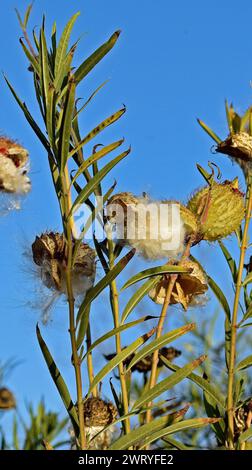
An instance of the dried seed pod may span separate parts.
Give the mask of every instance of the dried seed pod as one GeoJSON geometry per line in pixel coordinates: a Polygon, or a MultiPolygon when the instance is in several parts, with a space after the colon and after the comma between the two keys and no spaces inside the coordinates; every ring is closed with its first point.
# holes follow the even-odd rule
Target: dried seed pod
{"type": "Polygon", "coordinates": [[[177,205],[179,211],[179,203],[172,201],[157,201],[151,200],[145,195],[142,197],[137,197],[129,193],[119,193],[111,198],[108,202],[106,209],[108,221],[112,224],[114,229],[118,243],[135,248],[137,253],[146,259],[150,259],[154,260],[173,257],[178,255],[182,251],[184,246],[185,232],[184,224],[181,217],[174,218],[173,209],[174,205],[177,205]]]}
{"type": "MultiPolygon", "coordinates": [[[[63,234],[56,232],[47,232],[36,238],[32,246],[33,260],[40,268],[40,273],[42,281],[47,288],[66,294],[67,292],[65,275],[67,264],[67,246],[63,234]]],[[[74,265],[72,271],[72,280],[74,295],[85,295],[86,291],[92,287],[95,275],[95,251],[83,242],[79,247],[78,251],[76,255],[74,265]]]]}
{"type": "Polygon", "coordinates": [[[8,389],[3,387],[4,388],[0,388],[0,410],[8,410],[12,409],[16,407],[16,401],[14,396],[12,392],[8,389]]]}
{"type": "Polygon", "coordinates": [[[12,193],[21,194],[26,194],[30,189],[31,184],[29,179],[27,175],[27,170],[26,165],[28,161],[28,151],[18,144],[13,141],[9,139],[4,137],[0,137],[0,192],[12,193]]]}
{"type": "MultiPolygon", "coordinates": [[[[136,371],[140,373],[146,373],[150,371],[152,366],[152,359],[153,355],[148,355],[136,363],[131,369],[132,372],[136,371]]],[[[182,352],[178,350],[173,347],[164,347],[159,350],[159,356],[163,356],[170,361],[171,361],[175,358],[180,356],[182,352]]],[[[134,353],[133,353],[125,359],[123,363],[125,367],[128,367],[131,361],[134,357],[134,353]]],[[[114,354],[105,355],[105,358],[109,361],[115,357],[117,353],[112,353],[114,354]]],[[[163,363],[161,359],[159,359],[158,366],[158,367],[162,367],[163,363]]]]}
{"type": "Polygon", "coordinates": [[[232,160],[239,164],[242,169],[246,178],[248,174],[252,169],[252,136],[245,132],[238,132],[240,133],[231,134],[223,141],[218,144],[216,150],[218,152],[230,156],[232,160]]]}
{"type": "MultiPolygon", "coordinates": [[[[170,304],[181,304],[186,311],[189,305],[194,302],[195,298],[203,294],[207,291],[208,287],[206,279],[204,273],[200,267],[198,263],[189,260],[185,260],[181,265],[186,268],[190,269],[190,273],[179,274],[175,283],[171,297],[170,304]]],[[[149,297],[157,304],[163,304],[165,299],[170,280],[170,275],[165,275],[149,293],[149,297]]]]}
{"type": "Polygon", "coordinates": [[[108,448],[111,442],[112,435],[114,431],[113,426],[109,429],[103,432],[101,432],[107,425],[111,424],[115,421],[118,414],[117,410],[113,404],[105,401],[99,398],[92,397],[84,401],[84,412],[85,430],[88,442],[88,450],[97,449],[104,450],[108,448]],[[99,436],[95,437],[99,432],[99,436]]]}
{"type": "Polygon", "coordinates": [[[244,195],[239,191],[237,177],[233,182],[227,181],[221,184],[215,183],[215,182],[210,186],[204,188],[195,193],[188,203],[188,208],[199,218],[199,229],[203,239],[212,242],[225,237],[229,235],[238,229],[244,217],[244,195]]]}

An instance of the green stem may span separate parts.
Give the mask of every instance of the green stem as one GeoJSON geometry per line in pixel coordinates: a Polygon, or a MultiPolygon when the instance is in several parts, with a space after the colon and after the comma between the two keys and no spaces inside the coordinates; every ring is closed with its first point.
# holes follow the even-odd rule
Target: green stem
{"type": "Polygon", "coordinates": [[[240,255],[239,266],[237,275],[235,295],[232,314],[231,327],[230,352],[229,360],[228,379],[227,404],[228,428],[228,445],[229,449],[234,449],[234,405],[233,400],[235,368],[236,349],[237,337],[237,324],[239,307],[239,303],[242,284],[242,278],[247,247],[248,241],[248,234],[250,223],[250,219],[252,207],[251,175],[248,181],[246,200],[247,201],[246,206],[245,222],[243,236],[240,251],[240,255]]]}
{"type": "MultiPolygon", "coordinates": [[[[117,328],[120,326],[119,303],[118,298],[118,294],[116,280],[112,281],[110,286],[111,292],[111,302],[113,313],[114,323],[114,327],[117,328]]],[[[121,387],[122,399],[123,409],[124,415],[128,414],[129,410],[128,395],[127,386],[123,363],[121,362],[118,367],[121,387]]],[[[114,268],[114,245],[109,233],[107,234],[108,238],[109,256],[110,269],[114,268]]],[[[116,351],[118,355],[122,350],[120,333],[117,333],[115,337],[116,341],[116,351]]],[[[130,418],[125,418],[124,423],[125,432],[127,435],[130,431],[130,418]]]]}
{"type": "Polygon", "coordinates": [[[63,176],[62,177],[62,186],[64,197],[66,214],[63,221],[65,234],[67,241],[67,255],[66,278],[66,282],[69,311],[69,329],[72,352],[72,360],[75,373],[75,377],[77,397],[77,406],[79,422],[79,441],[81,450],[86,449],[86,438],[84,416],[83,394],[82,387],[81,364],[81,359],[78,354],[76,335],[75,310],[74,307],[75,301],[73,293],[72,280],[72,266],[73,250],[72,227],[72,220],[68,218],[71,208],[71,196],[69,190],[69,180],[68,169],[66,168],[63,176]]]}

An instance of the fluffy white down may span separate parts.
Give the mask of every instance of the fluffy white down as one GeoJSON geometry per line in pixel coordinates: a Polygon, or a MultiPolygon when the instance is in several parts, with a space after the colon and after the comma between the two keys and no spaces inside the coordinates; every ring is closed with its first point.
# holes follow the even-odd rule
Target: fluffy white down
{"type": "Polygon", "coordinates": [[[138,198],[138,203],[127,208],[127,237],[123,238],[125,228],[123,224],[118,227],[116,217],[111,221],[116,227],[116,234],[118,241],[131,246],[136,249],[137,253],[146,259],[153,260],[157,260],[167,258],[175,258],[183,251],[184,245],[185,233],[184,223],[180,216],[179,206],[177,204],[177,218],[172,212],[172,203],[159,201],[152,201],[146,198],[138,198]],[[152,214],[147,221],[146,214],[152,214]],[[137,225],[135,223],[137,212],[137,225]]]}
{"type": "Polygon", "coordinates": [[[30,180],[26,174],[23,168],[17,168],[11,159],[4,157],[0,157],[0,186],[4,188],[2,189],[7,192],[19,194],[25,194],[29,192],[31,185],[30,180]]]}

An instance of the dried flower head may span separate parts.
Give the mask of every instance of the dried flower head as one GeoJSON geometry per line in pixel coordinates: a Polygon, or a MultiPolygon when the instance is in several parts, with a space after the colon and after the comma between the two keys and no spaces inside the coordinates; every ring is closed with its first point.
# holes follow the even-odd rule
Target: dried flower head
{"type": "Polygon", "coordinates": [[[12,193],[21,194],[25,194],[29,192],[31,184],[27,174],[28,151],[18,144],[13,141],[9,139],[4,137],[0,137],[0,192],[12,193]]]}
{"type": "Polygon", "coordinates": [[[217,145],[216,150],[219,153],[225,154],[231,157],[232,160],[236,162],[240,166],[243,171],[246,178],[252,169],[252,136],[245,132],[241,132],[237,133],[233,133],[228,136],[225,140],[221,142],[217,145]]]}
{"type": "MultiPolygon", "coordinates": [[[[203,294],[207,291],[208,287],[206,279],[204,273],[198,263],[194,262],[190,260],[184,260],[181,265],[186,268],[190,268],[190,273],[179,274],[175,283],[171,296],[170,304],[181,304],[186,311],[189,305],[193,303],[197,297],[203,294]]],[[[170,275],[165,275],[149,293],[149,297],[157,304],[163,304],[165,299],[170,280],[170,275]]]]}
{"type": "MultiPolygon", "coordinates": [[[[32,246],[33,260],[40,269],[40,274],[43,284],[48,288],[58,292],[66,294],[67,293],[65,276],[67,264],[67,245],[63,234],[56,232],[50,232],[37,236],[32,246]]],[[[88,289],[92,287],[95,275],[95,254],[94,250],[84,243],[79,246],[72,271],[72,280],[74,296],[85,295],[88,289]]]]}
{"type": "Polygon", "coordinates": [[[202,239],[212,242],[225,237],[229,235],[238,229],[244,217],[244,196],[239,189],[238,181],[236,177],[235,180],[222,183],[213,182],[211,186],[205,187],[195,193],[188,203],[188,208],[198,217],[199,223],[199,232],[202,239]]]}
{"type": "Polygon", "coordinates": [[[14,396],[12,392],[8,389],[3,387],[4,388],[0,388],[0,410],[10,410],[16,407],[16,401],[14,396]]]}
{"type": "Polygon", "coordinates": [[[113,426],[109,429],[103,432],[101,432],[106,426],[112,424],[116,419],[118,412],[114,405],[111,403],[95,397],[92,397],[87,399],[84,403],[84,411],[85,429],[88,441],[88,449],[99,449],[104,450],[109,447],[111,441],[113,430],[114,432],[113,426]],[[95,436],[99,433],[100,433],[96,438],[95,436]]]}
{"type": "MultiPolygon", "coordinates": [[[[150,371],[152,366],[152,359],[153,355],[148,355],[136,363],[131,369],[132,372],[136,371],[140,373],[146,373],[150,371]]],[[[164,356],[167,360],[171,361],[181,355],[181,351],[178,350],[171,346],[172,347],[164,347],[159,350],[159,356],[164,356]]],[[[135,353],[133,353],[127,357],[123,362],[124,366],[127,368],[134,357],[135,353]]],[[[111,360],[116,356],[116,352],[111,354],[107,355],[104,356],[106,360],[110,361],[111,360]]],[[[158,366],[160,369],[163,365],[163,363],[161,359],[159,359],[158,366]]]]}
{"type": "Polygon", "coordinates": [[[174,257],[183,251],[185,236],[185,231],[183,219],[179,215],[179,203],[172,201],[160,201],[150,200],[148,196],[137,197],[129,193],[120,193],[115,195],[108,201],[106,209],[107,218],[116,233],[116,240],[122,245],[128,245],[133,248],[135,248],[137,253],[146,259],[155,260],[166,258],[174,257]],[[177,206],[178,217],[176,218],[173,211],[174,206],[177,206]]]}

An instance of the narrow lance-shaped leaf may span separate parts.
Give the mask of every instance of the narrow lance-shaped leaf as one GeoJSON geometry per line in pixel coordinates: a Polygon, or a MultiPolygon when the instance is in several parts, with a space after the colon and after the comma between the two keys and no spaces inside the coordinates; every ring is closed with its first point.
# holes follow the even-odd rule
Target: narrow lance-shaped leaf
{"type": "Polygon", "coordinates": [[[200,125],[211,138],[218,144],[221,142],[221,139],[207,126],[204,122],[199,119],[197,119],[197,120],[200,125]]]}
{"type": "Polygon", "coordinates": [[[250,355],[248,356],[241,361],[239,363],[236,367],[237,372],[238,371],[246,369],[252,366],[252,355],[250,355]]]}
{"type": "Polygon", "coordinates": [[[80,141],[77,146],[73,149],[71,151],[69,155],[70,157],[77,153],[81,148],[93,139],[101,132],[106,128],[114,123],[119,120],[126,111],[125,107],[118,111],[107,118],[99,124],[90,132],[82,139],[80,141]]]}
{"type": "Polygon", "coordinates": [[[75,77],[76,83],[79,83],[102,59],[114,46],[116,43],[120,34],[120,31],[116,31],[110,38],[108,41],[101,46],[89,57],[79,66],[75,72],[75,77]]]}
{"type": "Polygon", "coordinates": [[[88,183],[77,197],[72,206],[69,216],[70,217],[72,216],[80,204],[83,204],[87,199],[94,191],[97,186],[103,179],[113,168],[115,166],[122,160],[127,156],[128,156],[131,150],[132,149],[128,149],[128,150],[124,152],[103,167],[88,183]]]}
{"type": "Polygon", "coordinates": [[[26,56],[33,68],[36,73],[40,76],[40,68],[39,64],[37,60],[26,46],[23,41],[21,37],[20,39],[20,43],[26,56]]]}
{"type": "Polygon", "coordinates": [[[86,159],[78,169],[75,174],[71,181],[72,185],[77,179],[85,170],[87,168],[92,165],[92,163],[99,160],[113,151],[123,144],[124,140],[125,139],[121,139],[121,140],[115,142],[109,145],[105,146],[100,150],[86,159]]]}
{"type": "Polygon", "coordinates": [[[220,303],[226,315],[229,322],[231,321],[231,314],[229,305],[227,300],[223,292],[214,280],[208,275],[207,278],[209,287],[211,288],[217,299],[220,303]]]}
{"type": "Polygon", "coordinates": [[[59,149],[60,147],[61,167],[61,172],[63,172],[65,168],[68,159],[69,149],[69,145],[72,127],[72,122],[75,106],[75,97],[76,85],[73,80],[69,80],[68,91],[66,99],[61,127],[60,138],[60,144],[59,149]]]}
{"type": "Polygon", "coordinates": [[[160,395],[167,390],[173,387],[180,382],[185,378],[207,358],[204,354],[197,359],[190,363],[184,366],[167,378],[164,379],[152,388],[143,393],[135,402],[132,408],[132,411],[136,410],[141,407],[146,403],[151,402],[155,398],[160,395]]]}
{"type": "Polygon", "coordinates": [[[40,78],[41,90],[41,94],[43,98],[45,114],[46,114],[48,106],[48,97],[50,81],[50,76],[48,58],[48,54],[46,40],[44,31],[41,28],[40,37],[40,66],[41,74],[40,78]]]}
{"type": "Polygon", "coordinates": [[[91,351],[103,342],[112,337],[123,331],[124,331],[146,321],[152,320],[157,317],[151,316],[146,316],[139,319],[126,324],[120,326],[111,330],[103,335],[98,339],[92,343],[92,344],[83,357],[83,361],[87,355],[91,353],[91,351]]]}
{"type": "Polygon", "coordinates": [[[76,429],[78,426],[78,416],[69,392],[65,382],[58,368],[57,367],[55,362],[51,355],[51,354],[46,344],[41,335],[39,328],[37,324],[36,330],[38,341],[43,355],[50,373],[55,384],[57,388],[63,402],[72,422],[76,429]]]}
{"type": "Polygon", "coordinates": [[[143,335],[139,338],[136,340],[130,345],[124,349],[105,365],[101,370],[95,377],[89,388],[88,395],[89,395],[96,386],[97,385],[115,368],[121,363],[132,353],[152,336],[156,330],[157,329],[153,329],[148,333],[143,335]]]}
{"type": "Polygon", "coordinates": [[[187,269],[183,267],[179,266],[170,265],[166,264],[167,265],[160,266],[153,268],[147,269],[135,275],[127,281],[124,285],[121,290],[122,291],[134,284],[140,281],[150,277],[155,276],[162,274],[175,274],[186,273],[190,272],[190,269],[187,269]]]}
{"type": "Polygon", "coordinates": [[[155,350],[160,349],[167,344],[171,342],[176,340],[176,339],[194,329],[196,325],[193,323],[189,324],[169,332],[156,339],[144,347],[135,354],[127,368],[126,373],[138,362],[148,355],[151,355],[155,350]]]}
{"type": "Polygon", "coordinates": [[[221,419],[219,418],[193,418],[191,419],[185,420],[181,422],[172,424],[165,428],[150,434],[144,441],[144,445],[141,445],[140,450],[151,443],[160,439],[165,436],[190,429],[196,429],[204,427],[217,422],[221,419]]]}
{"type": "Polygon", "coordinates": [[[67,53],[71,32],[75,22],[80,14],[80,12],[77,12],[77,13],[73,15],[65,27],[59,42],[56,53],[55,62],[55,80],[57,83],[58,77],[58,76],[61,72],[62,68],[64,67],[64,63],[67,53]]]}
{"type": "Polygon", "coordinates": [[[142,286],[138,289],[137,290],[130,299],[125,308],[123,312],[121,320],[121,324],[123,324],[134,309],[145,296],[145,295],[149,293],[152,288],[154,288],[157,283],[161,280],[161,276],[155,276],[157,277],[152,277],[142,284],[142,286]]]}
{"type": "MultiPolygon", "coordinates": [[[[211,384],[206,380],[192,372],[186,377],[200,387],[201,389],[209,394],[216,404],[221,406],[222,410],[225,410],[225,398],[222,394],[217,388],[217,387],[211,384]]],[[[175,371],[175,372],[180,370],[180,367],[174,364],[173,364],[164,357],[161,355],[160,357],[165,366],[167,366],[170,370],[175,371]]]]}
{"type": "Polygon", "coordinates": [[[25,116],[28,122],[43,145],[47,151],[50,151],[50,146],[48,141],[44,134],[42,132],[30,113],[25,103],[20,100],[14,89],[6,77],[4,77],[7,84],[11,92],[19,105],[25,116]]]}
{"type": "Polygon", "coordinates": [[[232,257],[230,253],[222,241],[219,241],[218,243],[227,262],[233,278],[233,281],[236,282],[237,274],[237,268],[235,260],[232,257]]]}
{"type": "Polygon", "coordinates": [[[122,258],[120,260],[93,288],[89,290],[83,302],[80,307],[77,317],[77,325],[80,320],[86,309],[97,296],[115,279],[126,266],[135,254],[135,250],[131,250],[122,258]]]}

